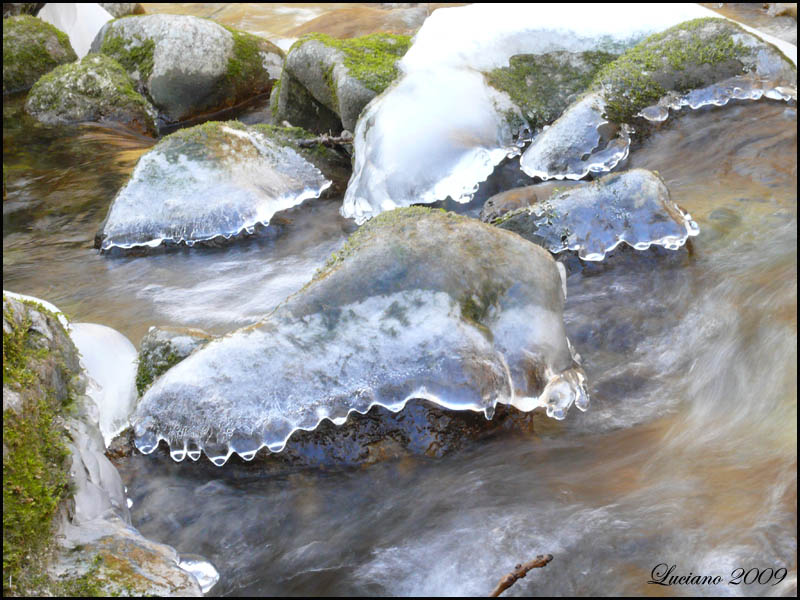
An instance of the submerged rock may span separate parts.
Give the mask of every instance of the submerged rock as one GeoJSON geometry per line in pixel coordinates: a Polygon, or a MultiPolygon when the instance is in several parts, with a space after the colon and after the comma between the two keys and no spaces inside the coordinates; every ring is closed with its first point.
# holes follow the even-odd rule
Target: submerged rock
{"type": "Polygon", "coordinates": [[[169,123],[178,122],[230,107],[257,95],[269,92],[279,75],[284,53],[268,41],[251,34],[226,28],[210,20],[181,15],[155,14],[128,17],[110,22],[100,31],[92,44],[92,51],[109,55],[122,65],[158,109],[162,119],[169,123]]]}
{"type": "Polygon", "coordinates": [[[35,17],[26,15],[3,18],[3,94],[29,89],[41,77],[59,65],[77,60],[77,56],[71,45],[67,35],[53,26],[35,17]]]}
{"type": "Polygon", "coordinates": [[[104,9],[110,13],[113,17],[118,18],[125,16],[137,14],[145,14],[145,10],[140,3],[99,3],[104,9]]]}
{"type": "Polygon", "coordinates": [[[268,224],[275,213],[319,196],[330,184],[319,170],[289,146],[274,139],[262,130],[247,127],[237,122],[209,122],[202,125],[180,130],[164,138],[152,149],[141,157],[128,182],[115,197],[95,242],[96,246],[104,250],[112,248],[155,247],[163,243],[184,243],[188,245],[254,232],[256,226],[268,224]]]}
{"type": "Polygon", "coordinates": [[[497,404],[509,404],[525,412],[543,405],[551,417],[562,419],[573,402],[584,411],[588,404],[583,375],[569,346],[562,319],[565,290],[563,272],[547,252],[513,234],[452,213],[411,208],[390,212],[358,230],[310,283],[258,323],[211,342],[165,373],[143,396],[133,422],[137,448],[150,454],[164,438],[177,461],[189,456],[196,461],[203,451],[215,464],[223,465],[234,452],[250,461],[262,447],[279,453],[296,430],[315,430],[325,419],[342,426],[351,412],[365,413],[375,405],[397,412],[411,399],[425,399],[446,409],[480,411],[491,417],[497,404]]]}
{"type": "Polygon", "coordinates": [[[353,131],[359,115],[366,104],[385,89],[398,75],[395,63],[408,51],[410,37],[382,33],[351,39],[341,40],[320,34],[313,34],[296,42],[287,54],[280,86],[273,101],[277,121],[289,120],[293,124],[317,131],[353,131]],[[330,116],[320,106],[339,118],[341,124],[337,127],[330,127],[330,116]]]}
{"type": "Polygon", "coordinates": [[[87,377],[80,367],[78,350],[71,340],[60,313],[51,312],[41,303],[4,292],[3,303],[4,410],[3,431],[4,594],[69,596],[86,594],[88,589],[97,595],[202,595],[195,577],[179,567],[179,557],[173,548],[145,539],[130,525],[130,516],[120,476],[105,455],[105,446],[92,400],[85,395],[87,377]]]}
{"type": "Polygon", "coordinates": [[[133,82],[121,65],[107,56],[96,54],[87,56],[78,62],[60,66],[38,80],[27,97],[25,108],[28,113],[45,123],[56,124],[93,121],[106,122],[117,122],[141,133],[153,136],[157,134],[155,109],[144,97],[135,90],[133,82]]]}
{"type": "Polygon", "coordinates": [[[533,202],[528,207],[512,210],[493,222],[498,226],[515,232],[556,254],[566,250],[576,251],[582,260],[600,261],[622,242],[638,250],[644,250],[655,244],[674,251],[684,245],[689,237],[700,233],[697,224],[671,200],[667,187],[657,174],[642,168],[616,174],[611,174],[591,183],[580,184],[562,191],[556,191],[547,199],[535,198],[536,185],[520,190],[520,195],[530,190],[533,202]]]}
{"type": "MultiPolygon", "coordinates": [[[[603,68],[593,82],[591,92],[575,103],[549,128],[535,138],[520,160],[521,169],[530,176],[545,179],[580,179],[591,173],[608,172],[627,156],[630,140],[630,129],[622,124],[631,123],[641,110],[665,96],[667,104],[688,105],[697,108],[705,104],[724,104],[731,97],[751,99],[754,94],[741,90],[749,87],[741,82],[739,92],[732,91],[738,84],[730,79],[748,72],[758,78],[762,91],[778,86],[796,87],[796,67],[776,48],[732,22],[718,18],[702,18],[683,23],[648,38],[603,68]],[[729,87],[731,91],[723,101],[719,95],[729,87]]],[[[666,111],[651,109],[642,116],[657,122],[666,118],[666,111]]]]}
{"type": "Polygon", "coordinates": [[[331,10],[290,30],[287,35],[291,37],[299,37],[312,33],[322,33],[337,38],[350,38],[379,33],[387,33],[410,36],[414,34],[435,7],[425,3],[415,3],[407,6],[391,7],[368,5],[331,10]]]}

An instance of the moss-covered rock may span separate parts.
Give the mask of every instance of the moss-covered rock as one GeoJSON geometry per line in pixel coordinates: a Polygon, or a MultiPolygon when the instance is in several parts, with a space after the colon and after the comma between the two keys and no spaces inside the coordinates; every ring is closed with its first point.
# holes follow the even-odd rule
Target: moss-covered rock
{"type": "MultiPolygon", "coordinates": [[[[376,34],[350,39],[338,39],[322,34],[311,34],[294,43],[287,56],[282,78],[291,84],[300,84],[315,101],[339,117],[343,129],[353,131],[360,112],[369,101],[384,90],[398,75],[396,63],[406,52],[410,45],[410,37],[400,35],[376,34]]],[[[276,117],[316,131],[324,130],[316,120],[319,112],[313,103],[297,104],[304,101],[291,85],[282,86],[277,100],[276,117]]]]}
{"type": "Polygon", "coordinates": [[[25,14],[36,16],[37,13],[44,7],[45,3],[3,3],[3,18],[25,14]]]}
{"type": "Polygon", "coordinates": [[[226,28],[210,20],[182,15],[155,14],[118,19],[105,25],[92,44],[92,51],[106,54],[119,62],[158,109],[164,122],[179,122],[231,107],[259,94],[269,93],[280,72],[284,53],[268,41],[248,33],[226,28]]]}
{"type": "Polygon", "coordinates": [[[92,121],[118,122],[147,135],[157,135],[155,122],[156,112],[150,103],[134,89],[134,84],[124,68],[112,58],[99,54],[90,54],[78,62],[60,66],[44,76],[35,84],[28,95],[25,108],[28,113],[45,123],[52,124],[92,121]]]}
{"type": "MultiPolygon", "coordinates": [[[[556,119],[578,94],[586,90],[590,85],[599,69],[615,59],[616,55],[602,51],[572,52],[561,51],[538,55],[515,55],[510,58],[508,67],[502,67],[485,74],[487,84],[507,94],[512,102],[518,107],[532,130],[538,130],[556,119]]],[[[523,124],[515,122],[516,112],[511,112],[508,116],[516,130],[523,124]]]]}
{"type": "Polygon", "coordinates": [[[3,595],[85,596],[130,595],[202,595],[195,578],[178,567],[178,555],[171,547],[149,541],[132,528],[120,477],[104,454],[105,447],[85,393],[86,379],[80,367],[79,354],[64,326],[64,316],[47,310],[42,304],[3,293],[3,595]]]}
{"type": "Polygon", "coordinates": [[[106,11],[116,18],[119,18],[125,16],[139,14],[145,14],[145,10],[140,3],[99,3],[106,11]]]}
{"type": "Polygon", "coordinates": [[[593,82],[593,88],[601,92],[606,105],[606,116],[614,122],[628,122],[643,108],[656,102],[669,92],[683,93],[744,73],[755,73],[763,77],[796,82],[796,67],[775,47],[726,19],[705,18],[686,22],[649,37],[603,68],[593,82]]]}
{"type": "Polygon", "coordinates": [[[77,56],[70,43],[67,35],[48,23],[28,15],[20,15],[3,19],[3,90],[4,94],[28,89],[43,75],[59,65],[77,60],[77,56]]]}

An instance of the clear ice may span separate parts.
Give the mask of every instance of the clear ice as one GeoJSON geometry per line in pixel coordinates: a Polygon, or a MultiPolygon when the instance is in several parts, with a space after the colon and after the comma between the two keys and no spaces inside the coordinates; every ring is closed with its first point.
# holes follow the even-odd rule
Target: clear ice
{"type": "MultiPolygon", "coordinates": [[[[508,64],[510,57],[517,54],[539,54],[562,50],[578,52],[596,49],[619,52],[651,34],[690,19],[719,15],[697,5],[670,5],[669,10],[655,10],[649,5],[582,5],[580,10],[564,12],[562,5],[549,4],[477,5],[438,9],[424,22],[408,52],[398,64],[403,75],[365,108],[358,122],[354,136],[355,159],[353,172],[342,207],[342,215],[361,223],[386,210],[418,203],[429,203],[449,197],[465,203],[501,160],[520,151],[506,119],[508,111],[518,111],[507,96],[486,85],[481,73],[508,64]]],[[[615,165],[628,150],[624,131],[579,170],[588,172],[600,169],[600,165],[615,165]]],[[[576,173],[569,170],[562,177],[576,173]]]]}
{"type": "Polygon", "coordinates": [[[219,237],[229,238],[243,232],[252,233],[257,224],[267,225],[275,213],[319,196],[330,184],[319,170],[290,148],[279,145],[259,131],[220,124],[216,135],[194,137],[189,130],[183,130],[165,138],[153,149],[141,157],[129,181],[114,200],[103,228],[102,249],[148,246],[155,247],[166,241],[190,245],[219,237]]]}
{"type": "Polygon", "coordinates": [[[543,201],[505,215],[499,226],[514,231],[556,253],[568,250],[577,251],[580,258],[589,261],[602,261],[607,254],[623,242],[638,250],[644,250],[655,244],[674,251],[685,244],[688,237],[697,235],[700,229],[688,213],[684,213],[670,198],[669,191],[660,177],[651,171],[636,169],[629,171],[607,175],[596,181],[570,188],[543,201]]]}
{"type": "Polygon", "coordinates": [[[361,228],[348,243],[349,255],[334,263],[262,321],[209,343],[164,374],[143,396],[133,420],[137,448],[150,454],[162,439],[167,441],[174,460],[199,459],[201,451],[220,466],[235,452],[248,461],[263,447],[279,453],[295,430],[314,430],[325,418],[340,426],[352,412],[365,413],[376,404],[397,412],[412,398],[426,399],[448,409],[480,411],[491,416],[497,403],[510,404],[526,412],[542,405],[553,418],[562,419],[573,402],[583,411],[589,405],[583,374],[569,346],[563,326],[564,272],[546,251],[509,232],[449,213],[413,208],[393,211],[361,228]]]}

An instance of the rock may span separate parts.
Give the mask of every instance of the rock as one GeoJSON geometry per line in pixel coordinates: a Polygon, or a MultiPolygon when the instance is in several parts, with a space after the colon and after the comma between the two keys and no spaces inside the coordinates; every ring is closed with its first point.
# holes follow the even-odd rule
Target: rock
{"type": "Polygon", "coordinates": [[[557,190],[562,191],[567,188],[579,184],[572,181],[564,181],[562,182],[545,182],[535,185],[512,188],[494,195],[486,200],[480,213],[480,220],[487,223],[491,223],[499,219],[508,213],[517,209],[528,207],[538,202],[544,202],[557,190]]]}
{"type": "Polygon", "coordinates": [[[113,19],[111,14],[96,3],[47,3],[38,16],[67,34],[78,58],[82,58],[90,52],[90,47],[95,37],[104,25],[113,19]]]}
{"type": "Polygon", "coordinates": [[[268,41],[250,34],[226,28],[210,20],[180,15],[155,14],[128,17],[108,23],[98,34],[92,45],[92,50],[108,55],[120,62],[157,108],[162,119],[169,124],[228,108],[260,94],[269,93],[280,72],[284,53],[268,41]]]}
{"type": "Polygon", "coordinates": [[[210,334],[198,329],[166,327],[151,327],[140,343],[138,366],[136,378],[136,385],[139,395],[143,394],[153,381],[173,366],[184,359],[196,349],[203,346],[213,338],[210,334]]]}
{"type": "Polygon", "coordinates": [[[104,55],[93,54],[84,57],[81,61],[60,66],[38,80],[29,93],[25,106],[26,112],[46,124],[59,124],[90,121],[119,123],[142,134],[153,136],[157,135],[155,108],[134,89],[134,83],[118,62],[104,55]]]}
{"type": "Polygon", "coordinates": [[[627,156],[630,143],[629,128],[620,125],[634,122],[640,114],[650,121],[662,121],[669,115],[668,107],[691,106],[695,108],[708,104],[724,104],[731,98],[758,98],[776,88],[774,95],[788,100],[792,93],[780,94],[781,86],[796,87],[796,66],[775,47],[730,21],[717,18],[703,18],[682,23],[646,39],[603,68],[596,76],[589,93],[575,103],[548,129],[536,137],[520,159],[521,169],[530,176],[545,179],[580,179],[588,174],[609,171],[627,156]],[[751,74],[754,79],[748,83],[742,80],[744,74],[751,74]],[[658,101],[662,106],[647,107],[658,101]],[[735,90],[746,88],[747,93],[735,90]]]}
{"type": "Polygon", "coordinates": [[[140,3],[99,3],[104,9],[110,13],[113,17],[118,18],[130,15],[138,15],[145,14],[145,10],[140,3]]]}
{"type": "Polygon", "coordinates": [[[569,52],[559,51],[537,55],[527,54],[510,56],[509,65],[495,69],[485,74],[488,84],[508,95],[510,100],[518,110],[509,110],[508,115],[514,129],[528,128],[532,133],[553,122],[576,97],[588,88],[598,71],[616,58],[616,54],[604,51],[569,52]],[[524,117],[524,121],[519,119],[517,115],[524,117]]]}
{"type": "Polygon", "coordinates": [[[3,3],[3,17],[4,19],[11,16],[15,16],[23,14],[28,14],[34,16],[44,7],[45,3],[3,3]]]}
{"type": "Polygon", "coordinates": [[[113,248],[156,247],[163,243],[174,244],[220,241],[255,232],[256,227],[268,224],[275,213],[319,196],[331,184],[320,171],[289,146],[257,129],[233,122],[212,122],[180,130],[164,138],[140,159],[129,180],[114,199],[96,240],[96,246],[104,250],[113,248]]]}
{"type": "Polygon", "coordinates": [[[202,595],[196,578],[179,567],[179,557],[173,548],[144,539],[130,524],[130,516],[120,476],[106,457],[103,437],[98,427],[94,402],[84,394],[87,378],[80,365],[79,354],[62,322],[62,316],[47,309],[48,305],[4,292],[3,303],[4,412],[3,427],[4,594],[60,596],[112,595],[202,595]],[[6,404],[6,396],[17,396],[14,403],[6,404]]]}
{"type": "Polygon", "coordinates": [[[674,251],[685,244],[688,238],[699,234],[699,227],[671,200],[667,187],[657,174],[643,169],[635,169],[624,173],[611,174],[591,183],[584,183],[562,190],[557,190],[548,198],[535,196],[537,185],[519,190],[520,195],[528,191],[532,194],[530,206],[513,210],[493,222],[498,226],[515,232],[555,254],[566,250],[576,251],[582,260],[599,261],[622,242],[638,250],[644,250],[655,244],[674,251]]]}
{"type": "Polygon", "coordinates": [[[329,115],[320,122],[318,104],[337,116],[342,124],[333,132],[337,133],[343,129],[353,131],[361,111],[372,98],[381,93],[398,74],[395,64],[406,52],[410,44],[410,37],[389,34],[377,34],[345,40],[339,40],[323,34],[312,34],[295,43],[287,55],[276,103],[276,120],[289,120],[292,124],[316,131],[327,131],[323,128],[330,123],[329,115]],[[304,103],[303,93],[293,89],[298,83],[317,103],[304,103]],[[287,86],[282,85],[286,76],[287,86]]]}
{"type": "Polygon", "coordinates": [[[415,207],[386,213],[358,230],[305,287],[258,323],[214,340],[165,373],[142,397],[133,424],[137,447],[146,454],[155,450],[161,438],[167,440],[175,460],[198,459],[202,451],[219,466],[235,452],[248,461],[263,447],[279,453],[296,430],[315,430],[325,419],[340,427],[352,412],[365,413],[375,405],[397,412],[411,399],[423,399],[450,410],[467,410],[492,416],[497,404],[509,404],[525,412],[543,405],[548,415],[561,420],[574,402],[581,410],[588,406],[584,377],[566,338],[563,322],[564,274],[547,252],[515,235],[455,214],[415,207]]]}
{"type": "Polygon", "coordinates": [[[29,89],[41,77],[59,65],[77,60],[77,56],[70,43],[67,35],[40,19],[27,15],[21,15],[3,19],[3,94],[29,89]]]}

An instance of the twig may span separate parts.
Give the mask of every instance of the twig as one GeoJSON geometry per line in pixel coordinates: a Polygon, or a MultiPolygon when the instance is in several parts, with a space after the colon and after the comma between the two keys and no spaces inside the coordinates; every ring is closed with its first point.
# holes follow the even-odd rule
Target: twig
{"type": "Polygon", "coordinates": [[[498,597],[506,590],[512,586],[518,579],[524,578],[529,571],[535,568],[540,568],[545,566],[554,558],[551,554],[539,555],[534,559],[524,564],[520,564],[516,565],[513,571],[502,578],[494,590],[489,597],[498,597]]]}
{"type": "Polygon", "coordinates": [[[308,148],[313,147],[319,144],[329,147],[341,146],[345,144],[353,144],[353,139],[352,135],[342,135],[338,137],[330,136],[326,134],[323,134],[315,138],[299,140],[297,143],[300,147],[308,148]]]}

